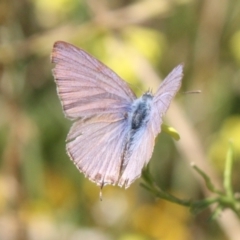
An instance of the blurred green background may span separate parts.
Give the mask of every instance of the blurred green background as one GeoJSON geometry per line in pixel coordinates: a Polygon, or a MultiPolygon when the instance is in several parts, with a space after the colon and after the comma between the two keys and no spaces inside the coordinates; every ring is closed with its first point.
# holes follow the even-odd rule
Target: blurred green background
{"type": "Polygon", "coordinates": [[[234,191],[240,191],[240,147],[240,0],[197,0],[134,0],[51,0],[0,0],[0,206],[0,239],[7,240],[52,240],[56,239],[133,240],[163,239],[167,240],[230,239],[225,227],[217,222],[208,222],[210,211],[194,216],[185,208],[157,199],[139,185],[141,179],[132,184],[128,190],[109,186],[103,188],[103,202],[99,201],[99,188],[83,176],[69,160],[65,150],[65,139],[71,124],[63,115],[51,71],[50,56],[53,44],[57,40],[67,41],[84,49],[105,63],[127,81],[139,96],[150,87],[156,90],[157,83],[153,83],[151,73],[156,73],[162,80],[178,63],[185,63],[183,85],[176,98],[177,108],[184,116],[185,120],[169,115],[170,123],[180,132],[181,140],[176,142],[163,132],[158,138],[150,165],[152,173],[161,187],[181,198],[192,199],[200,199],[204,197],[204,192],[200,181],[195,176],[189,162],[199,158],[198,153],[183,139],[193,140],[185,126],[190,127],[199,144],[204,157],[204,166],[211,166],[218,179],[222,179],[228,140],[232,139],[235,151],[233,179],[234,191]],[[183,91],[202,90],[201,94],[183,94],[183,91]],[[185,160],[190,152],[193,159],[185,160]]]}

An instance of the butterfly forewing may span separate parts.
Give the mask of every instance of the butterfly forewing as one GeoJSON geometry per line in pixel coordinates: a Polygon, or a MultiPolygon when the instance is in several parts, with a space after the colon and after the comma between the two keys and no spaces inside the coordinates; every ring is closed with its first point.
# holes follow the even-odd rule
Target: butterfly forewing
{"type": "Polygon", "coordinates": [[[71,119],[76,119],[83,117],[99,114],[98,108],[102,113],[116,112],[123,112],[132,102],[136,97],[135,95],[124,81],[116,74],[102,63],[81,49],[67,43],[59,41],[54,44],[52,55],[52,62],[57,64],[53,70],[54,77],[57,84],[58,93],[63,106],[63,109],[67,117],[71,119]]]}
{"type": "Polygon", "coordinates": [[[171,101],[179,89],[181,85],[181,81],[183,76],[183,65],[179,65],[173,69],[164,80],[158,89],[156,93],[154,98],[154,102],[157,104],[159,112],[162,114],[165,114],[170,105],[171,101]]]}
{"type": "Polygon", "coordinates": [[[162,118],[165,114],[170,105],[171,101],[176,94],[179,89],[180,89],[183,75],[183,65],[179,65],[173,69],[164,80],[161,84],[156,93],[154,97],[154,102],[153,100],[154,108],[154,114],[152,120],[152,125],[155,132],[160,132],[160,127],[162,122],[162,118]]]}

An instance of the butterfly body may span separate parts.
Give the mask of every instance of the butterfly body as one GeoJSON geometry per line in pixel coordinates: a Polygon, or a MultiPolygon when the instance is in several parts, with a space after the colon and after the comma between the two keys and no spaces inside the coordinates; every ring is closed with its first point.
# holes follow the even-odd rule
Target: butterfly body
{"type": "Polygon", "coordinates": [[[133,102],[132,107],[132,111],[130,114],[131,128],[132,130],[136,130],[140,128],[148,122],[150,113],[151,112],[153,96],[149,93],[148,92],[133,102]]]}
{"type": "Polygon", "coordinates": [[[64,42],[59,41],[54,44],[52,55],[52,62],[56,64],[53,73],[57,86],[57,90],[66,117],[75,121],[73,124],[67,137],[67,152],[71,159],[80,171],[87,177],[98,185],[103,186],[108,184],[129,187],[132,182],[141,175],[142,168],[150,161],[153,150],[155,139],[161,130],[162,118],[169,106],[172,99],[180,87],[181,83],[183,66],[179,65],[167,76],[154,95],[149,92],[145,92],[139,99],[122,79],[105,65],[83,50],[64,42]]]}

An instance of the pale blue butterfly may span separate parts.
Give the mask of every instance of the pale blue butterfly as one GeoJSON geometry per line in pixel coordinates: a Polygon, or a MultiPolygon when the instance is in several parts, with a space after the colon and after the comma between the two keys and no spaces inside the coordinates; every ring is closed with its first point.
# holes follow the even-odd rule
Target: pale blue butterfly
{"type": "Polygon", "coordinates": [[[161,130],[162,118],[169,106],[172,99],[180,87],[183,74],[183,66],[179,65],[166,77],[154,96],[148,91],[138,98],[124,81],[116,74],[105,65],[83,50],[76,47],[68,43],[59,41],[54,44],[52,55],[52,62],[56,64],[53,72],[57,87],[58,94],[66,117],[75,121],[67,137],[67,153],[77,167],[85,176],[98,185],[102,187],[109,184],[128,187],[136,178],[140,177],[142,169],[149,161],[152,155],[155,139],[161,130]]]}

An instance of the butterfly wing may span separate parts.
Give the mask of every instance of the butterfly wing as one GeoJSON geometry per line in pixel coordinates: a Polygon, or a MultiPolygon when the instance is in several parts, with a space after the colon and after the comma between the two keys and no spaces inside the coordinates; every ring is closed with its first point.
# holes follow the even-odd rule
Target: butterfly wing
{"type": "Polygon", "coordinates": [[[151,123],[148,123],[146,127],[143,128],[138,132],[136,134],[133,138],[129,148],[125,156],[124,157],[121,176],[119,180],[118,184],[120,187],[125,186],[125,188],[128,188],[136,179],[140,177],[143,168],[149,161],[151,157],[153,151],[155,139],[156,136],[154,134],[151,123]]]}
{"type": "Polygon", "coordinates": [[[87,117],[99,114],[103,114],[123,112],[131,103],[136,97],[135,95],[128,86],[127,83],[105,65],[83,50],[72,45],[58,40],[54,45],[52,53],[52,62],[57,64],[53,70],[53,74],[57,85],[58,94],[62,104],[65,115],[71,119],[78,119],[82,117],[87,117]]]}
{"type": "Polygon", "coordinates": [[[162,123],[162,118],[163,116],[166,112],[170,105],[171,101],[179,89],[180,89],[183,75],[183,66],[184,65],[180,64],[171,71],[161,84],[156,93],[153,100],[154,105],[153,110],[154,108],[154,115],[152,120],[153,130],[158,133],[160,132],[160,127],[162,123]]]}
{"type": "Polygon", "coordinates": [[[73,120],[77,120],[71,128],[67,138],[67,151],[70,157],[78,168],[81,171],[91,180],[102,186],[108,184],[116,184],[118,180],[120,172],[123,150],[126,139],[126,114],[130,110],[132,102],[136,97],[127,84],[116,74],[102,63],[84,51],[70,44],[61,41],[55,43],[52,52],[52,62],[56,64],[53,73],[57,86],[58,94],[62,104],[65,116],[73,120]]]}
{"type": "Polygon", "coordinates": [[[154,96],[148,123],[139,130],[133,138],[128,151],[124,159],[124,169],[118,184],[120,186],[124,186],[127,188],[136,178],[140,177],[143,168],[149,161],[152,155],[153,150],[156,136],[160,133],[161,129],[162,119],[168,108],[172,99],[180,87],[183,74],[183,66],[179,65],[166,77],[162,83],[154,96]]]}
{"type": "Polygon", "coordinates": [[[113,114],[108,114],[110,115],[97,116],[85,121],[78,121],[74,123],[68,135],[67,151],[70,157],[79,170],[84,173],[84,175],[99,186],[103,186],[109,184],[115,185],[118,182],[121,166],[123,150],[124,149],[127,131],[127,123],[124,118],[116,120],[116,116],[113,114]]]}

